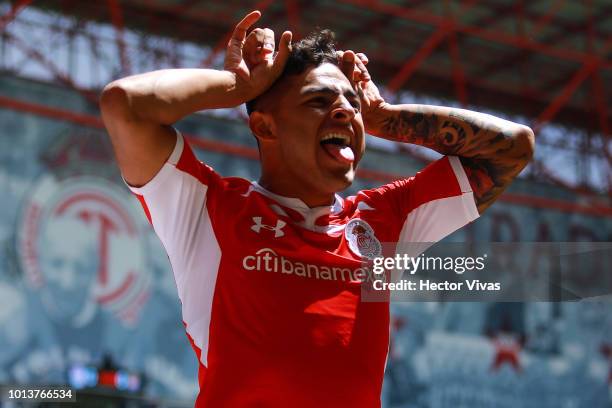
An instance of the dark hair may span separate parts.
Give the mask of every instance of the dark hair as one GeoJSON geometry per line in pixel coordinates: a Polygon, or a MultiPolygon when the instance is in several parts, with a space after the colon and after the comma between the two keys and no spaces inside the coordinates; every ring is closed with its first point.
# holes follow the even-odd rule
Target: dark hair
{"type": "MultiPolygon", "coordinates": [[[[277,82],[287,75],[298,75],[304,72],[308,66],[316,67],[325,63],[338,64],[336,53],[335,35],[330,29],[323,29],[311,33],[298,42],[292,44],[292,48],[286,64],[283,71],[280,76],[276,81],[277,82]]],[[[246,102],[246,108],[249,115],[255,110],[255,105],[258,97],[246,102]]]]}

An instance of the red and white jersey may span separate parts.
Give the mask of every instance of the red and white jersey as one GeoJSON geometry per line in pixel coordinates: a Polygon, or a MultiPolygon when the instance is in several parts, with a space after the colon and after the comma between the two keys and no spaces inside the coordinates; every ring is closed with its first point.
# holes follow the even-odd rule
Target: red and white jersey
{"type": "Polygon", "coordinates": [[[178,135],[174,151],[157,175],[143,187],[133,189],[168,254],[178,289],[186,331],[200,362],[198,407],[378,407],[389,340],[389,308],[386,302],[360,302],[361,281],[364,277],[360,250],[367,250],[347,232],[358,230],[374,236],[378,242],[435,242],[478,217],[469,182],[457,157],[445,157],[431,164],[413,177],[359,193],[343,200],[339,195],[332,206],[309,208],[299,199],[279,196],[252,182],[239,178],[223,178],[198,160],[182,136],[178,135]]]}

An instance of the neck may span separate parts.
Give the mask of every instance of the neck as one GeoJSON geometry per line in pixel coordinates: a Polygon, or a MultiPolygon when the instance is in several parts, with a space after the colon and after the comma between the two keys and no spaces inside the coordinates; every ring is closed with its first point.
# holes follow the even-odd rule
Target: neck
{"type": "Polygon", "coordinates": [[[297,198],[304,202],[309,208],[324,206],[328,206],[334,203],[335,197],[334,193],[329,193],[319,192],[306,186],[300,185],[294,181],[285,180],[281,177],[267,177],[264,173],[258,182],[259,185],[271,192],[286,197],[297,198]]]}

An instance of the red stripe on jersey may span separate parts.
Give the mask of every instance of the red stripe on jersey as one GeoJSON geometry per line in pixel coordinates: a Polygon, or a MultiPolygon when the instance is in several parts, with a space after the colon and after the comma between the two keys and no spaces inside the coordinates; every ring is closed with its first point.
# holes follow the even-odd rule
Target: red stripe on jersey
{"type": "Polygon", "coordinates": [[[462,194],[460,186],[456,178],[448,158],[446,157],[429,164],[426,168],[419,172],[414,176],[414,180],[418,188],[412,188],[411,193],[410,208],[414,209],[428,202],[435,200],[449,197],[458,196],[462,194]]]}
{"type": "Polygon", "coordinates": [[[212,169],[199,161],[195,156],[192,149],[186,142],[184,145],[183,151],[177,164],[176,168],[193,176],[204,185],[208,185],[209,181],[210,175],[214,173],[212,169]]]}
{"type": "MultiPolygon", "coordinates": [[[[357,195],[356,202],[364,200],[379,212],[384,212],[388,211],[399,216],[402,224],[408,215],[420,207],[433,201],[462,195],[461,187],[458,181],[448,157],[444,157],[432,163],[412,177],[406,179],[398,180],[371,190],[363,190],[357,195]]],[[[399,233],[399,229],[395,232],[399,233]]]]}
{"type": "Polygon", "coordinates": [[[138,194],[133,194],[136,196],[140,203],[150,224],[152,225],[152,220],[150,212],[145,200],[143,196],[138,194]]]}
{"type": "MultiPolygon", "coordinates": [[[[198,383],[201,390],[204,381],[206,372],[206,368],[201,362],[201,350],[195,343],[193,339],[190,334],[186,331],[189,342],[197,357],[198,361],[198,383]]],[[[183,322],[186,330],[187,330],[187,323],[183,322]]]]}

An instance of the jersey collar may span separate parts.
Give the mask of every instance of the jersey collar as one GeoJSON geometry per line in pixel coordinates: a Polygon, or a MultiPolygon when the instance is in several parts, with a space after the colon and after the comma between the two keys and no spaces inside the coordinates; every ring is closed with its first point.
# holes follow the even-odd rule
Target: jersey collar
{"type": "Polygon", "coordinates": [[[296,211],[302,215],[307,224],[311,224],[314,225],[317,219],[323,216],[336,215],[341,214],[343,207],[343,199],[337,194],[335,194],[335,199],[332,205],[309,208],[302,200],[298,198],[281,196],[266,189],[256,182],[252,182],[251,185],[253,190],[258,192],[276,201],[283,206],[287,207],[296,211]]]}

